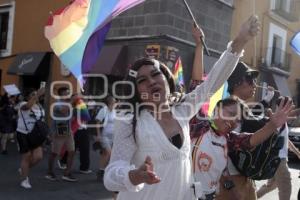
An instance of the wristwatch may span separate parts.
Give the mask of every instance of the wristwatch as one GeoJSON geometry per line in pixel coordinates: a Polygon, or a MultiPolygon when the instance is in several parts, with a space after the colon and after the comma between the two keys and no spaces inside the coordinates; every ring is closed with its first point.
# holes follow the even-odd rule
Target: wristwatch
{"type": "Polygon", "coordinates": [[[233,181],[231,180],[225,180],[223,185],[225,189],[229,190],[233,188],[234,186],[235,188],[235,185],[233,181]]]}

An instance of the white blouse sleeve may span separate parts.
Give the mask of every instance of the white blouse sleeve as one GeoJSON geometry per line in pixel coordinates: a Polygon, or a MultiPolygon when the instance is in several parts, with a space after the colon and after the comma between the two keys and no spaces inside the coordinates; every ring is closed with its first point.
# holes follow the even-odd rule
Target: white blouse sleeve
{"type": "Polygon", "coordinates": [[[131,161],[134,154],[137,148],[136,143],[132,134],[132,120],[124,119],[116,119],[114,123],[114,136],[112,152],[109,164],[105,169],[104,182],[105,187],[109,190],[114,191],[127,191],[138,192],[143,188],[144,184],[136,185],[132,184],[129,178],[129,171],[137,168],[133,165],[131,165],[131,161]]]}
{"type": "Polygon", "coordinates": [[[182,103],[177,106],[177,111],[179,111],[180,117],[184,117],[185,119],[189,120],[195,115],[196,115],[202,105],[223,85],[235,68],[240,58],[243,54],[243,50],[240,54],[232,53],[231,41],[228,45],[227,49],[221,56],[215,64],[209,73],[206,80],[201,84],[196,87],[193,91],[185,95],[185,99],[183,103],[182,103]]]}

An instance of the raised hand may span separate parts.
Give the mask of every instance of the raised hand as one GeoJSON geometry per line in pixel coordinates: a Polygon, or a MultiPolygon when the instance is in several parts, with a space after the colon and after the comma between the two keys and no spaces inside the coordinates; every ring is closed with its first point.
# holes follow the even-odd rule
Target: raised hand
{"type": "Polygon", "coordinates": [[[143,183],[151,184],[155,184],[160,182],[160,178],[157,176],[153,170],[153,164],[151,158],[148,156],[147,156],[144,162],[138,169],[129,171],[129,175],[130,179],[133,185],[137,185],[143,183]]]}
{"type": "Polygon", "coordinates": [[[37,96],[41,96],[44,95],[45,91],[45,87],[41,87],[37,92],[37,96]]]}
{"type": "Polygon", "coordinates": [[[192,34],[196,43],[196,45],[202,44],[201,41],[200,37],[203,37],[204,39],[205,36],[202,29],[198,26],[199,25],[194,23],[192,30],[192,34]]]}
{"type": "Polygon", "coordinates": [[[250,40],[258,34],[260,30],[260,23],[257,16],[256,15],[252,15],[246,22],[244,22],[240,28],[239,35],[238,33],[238,38],[246,42],[250,40]]]}
{"type": "Polygon", "coordinates": [[[296,109],[295,109],[291,111],[289,115],[289,119],[294,119],[294,120],[298,118],[300,114],[300,108],[296,109]]]}
{"type": "Polygon", "coordinates": [[[258,33],[260,30],[260,24],[257,16],[251,16],[247,21],[243,23],[238,34],[233,41],[232,45],[232,52],[235,53],[240,53],[248,41],[255,37],[258,33]]]}
{"type": "Polygon", "coordinates": [[[276,127],[279,128],[285,123],[289,120],[289,117],[293,111],[294,107],[293,103],[291,99],[287,100],[285,104],[284,100],[285,102],[284,98],[280,103],[275,113],[271,114],[270,118],[270,122],[276,127]]]}

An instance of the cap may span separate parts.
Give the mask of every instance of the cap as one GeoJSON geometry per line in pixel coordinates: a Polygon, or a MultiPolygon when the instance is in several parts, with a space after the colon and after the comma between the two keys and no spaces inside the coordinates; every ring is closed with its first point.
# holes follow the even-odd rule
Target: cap
{"type": "Polygon", "coordinates": [[[228,81],[228,87],[232,87],[236,84],[240,83],[243,79],[244,77],[249,76],[253,78],[255,78],[259,75],[259,71],[252,69],[244,63],[243,62],[239,62],[236,67],[235,69],[230,76],[227,81],[228,81]]]}

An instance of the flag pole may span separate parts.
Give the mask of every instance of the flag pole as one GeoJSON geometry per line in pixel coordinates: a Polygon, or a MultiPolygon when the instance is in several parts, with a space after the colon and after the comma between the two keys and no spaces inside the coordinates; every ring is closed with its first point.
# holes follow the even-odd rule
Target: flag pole
{"type": "MultiPolygon", "coordinates": [[[[199,27],[195,18],[189,6],[186,1],[187,0],[183,0],[184,3],[187,9],[190,16],[197,27],[199,27]]],[[[210,54],[208,50],[207,46],[203,38],[203,36],[200,36],[200,39],[202,44],[204,48],[204,50],[208,57],[209,55],[210,57],[210,54]]]]}

